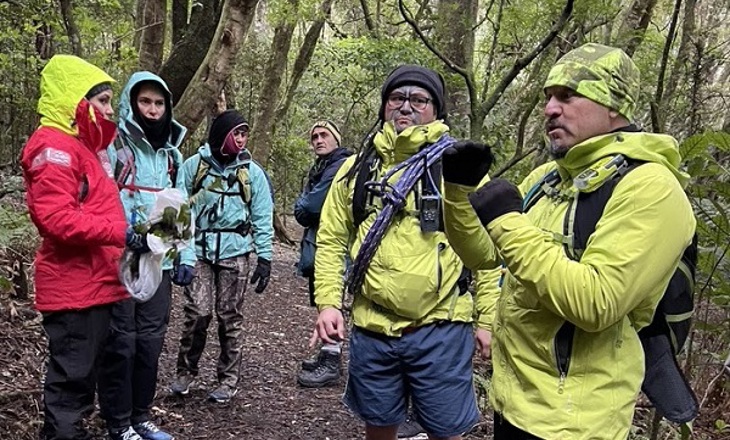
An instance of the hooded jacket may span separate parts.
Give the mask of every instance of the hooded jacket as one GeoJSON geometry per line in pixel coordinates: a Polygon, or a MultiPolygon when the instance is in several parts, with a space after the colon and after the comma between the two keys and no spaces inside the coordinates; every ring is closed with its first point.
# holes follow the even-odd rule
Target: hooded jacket
{"type": "Polygon", "coordinates": [[[591,138],[571,148],[564,158],[541,166],[530,174],[519,187],[524,194],[547,173],[557,168],[562,179],[557,197],[542,197],[526,214],[511,213],[498,217],[483,228],[469,205],[467,194],[474,189],[456,185],[446,185],[446,228],[449,239],[468,267],[482,269],[494,266],[503,259],[507,269],[500,292],[482,304],[482,311],[495,316],[491,320],[494,375],[489,395],[493,407],[515,426],[541,438],[552,439],[625,439],[629,435],[636,400],[644,375],[644,354],[637,332],[649,323],[685,248],[690,244],[696,224],[689,201],[683,190],[690,178],[678,169],[680,161],[676,141],[670,136],[646,133],[617,132],[591,138]],[[583,171],[616,153],[645,163],[624,176],[616,186],[580,260],[570,260],[563,249],[563,223],[575,189],[571,181],[583,171]],[[555,336],[567,320],[576,326],[566,363],[559,364],[555,336]]]}
{"type": "Polygon", "coordinates": [[[258,257],[271,261],[273,241],[273,202],[268,181],[264,171],[256,162],[252,160],[248,151],[244,150],[231,162],[223,166],[212,156],[209,144],[199,147],[198,153],[187,159],[184,164],[185,186],[195,201],[192,207],[196,220],[195,240],[197,256],[204,261],[213,262],[246,254],[255,250],[258,257]],[[241,194],[240,182],[236,175],[242,166],[247,166],[251,189],[251,200],[249,205],[245,203],[241,194]],[[250,222],[253,233],[242,234],[237,232],[216,232],[217,229],[234,229],[250,222]],[[201,161],[207,162],[209,169],[199,184],[195,184],[201,161]]]}
{"type": "MultiPolygon", "coordinates": [[[[144,81],[155,81],[165,93],[166,112],[172,112],[172,96],[165,82],[158,76],[150,72],[142,71],[133,74],[125,86],[120,97],[118,126],[119,134],[117,141],[107,149],[113,170],[117,169],[118,149],[129,148],[134,156],[134,173],[123,182],[119,183],[141,187],[160,189],[175,187],[187,195],[182,167],[183,157],[179,148],[185,137],[187,130],[173,118],[170,118],[170,138],[164,146],[158,149],[153,148],[146,138],[143,130],[134,118],[133,105],[131,94],[133,87],[144,81]],[[172,180],[173,174],[176,174],[174,183],[172,180]],[[176,172],[171,172],[171,165],[176,172]]],[[[118,191],[128,220],[132,225],[146,222],[155,202],[154,191],[124,187],[118,191]]],[[[180,251],[180,263],[194,267],[196,259],[191,239],[190,246],[180,251]]],[[[164,259],[163,269],[172,269],[172,260],[164,259]]]]}
{"type": "MultiPolygon", "coordinates": [[[[405,328],[425,325],[439,321],[472,322],[472,295],[459,295],[457,282],[463,266],[442,232],[422,233],[420,224],[415,205],[415,195],[410,191],[402,214],[396,215],[383,238],[366,272],[361,294],[355,296],[352,311],[355,326],[389,336],[401,336],[405,328]]],[[[344,276],[347,257],[354,260],[368,231],[382,208],[381,199],[374,197],[375,211],[355,228],[352,209],[355,179],[348,179],[347,175],[356,158],[351,156],[345,162],[335,177],[323,207],[317,239],[317,257],[315,263],[315,301],[319,310],[330,307],[341,308],[344,276]]],[[[409,127],[397,135],[392,122],[387,122],[373,140],[380,159],[380,167],[376,172],[379,177],[416,153],[426,144],[435,142],[449,129],[439,120],[426,125],[409,127]]],[[[390,183],[395,183],[403,171],[395,174],[390,183]]]]}
{"type": "Polygon", "coordinates": [[[41,73],[41,97],[38,104],[38,111],[41,116],[41,125],[32,135],[22,151],[21,163],[27,192],[26,197],[31,217],[42,238],[42,243],[37,253],[35,266],[36,308],[42,312],[83,309],[116,301],[129,297],[119,278],[119,262],[125,243],[126,222],[115,184],[110,175],[111,170],[105,148],[115,135],[113,122],[104,120],[99,112],[95,110],[83,96],[94,86],[103,82],[113,82],[112,78],[96,67],[74,56],[58,55],[51,59],[41,73]]]}
{"type": "Polygon", "coordinates": [[[295,202],[294,215],[297,222],[305,228],[302,239],[301,252],[298,268],[300,275],[313,274],[314,268],[314,252],[316,248],[316,237],[323,205],[335,175],[344,162],[352,153],[345,148],[340,147],[323,157],[318,157],[310,170],[305,188],[295,202]]]}

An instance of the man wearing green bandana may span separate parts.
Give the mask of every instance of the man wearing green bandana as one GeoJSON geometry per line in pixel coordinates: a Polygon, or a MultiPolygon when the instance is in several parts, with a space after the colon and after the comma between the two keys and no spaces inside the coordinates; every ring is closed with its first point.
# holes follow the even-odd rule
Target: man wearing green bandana
{"type": "Polygon", "coordinates": [[[544,86],[546,129],[552,161],[537,168],[517,187],[499,178],[479,188],[463,181],[478,182],[490,165],[479,159],[478,146],[455,147],[444,153],[446,235],[457,253],[471,270],[504,267],[500,283],[492,283],[494,293],[477,300],[479,331],[490,333],[494,373],[489,396],[495,412],[494,438],[516,440],[539,439],[626,439],[631,427],[635,404],[644,376],[644,353],[637,331],[649,324],[683,252],[692,239],[696,223],[684,189],[690,177],[679,169],[681,159],[675,139],[666,135],[642,132],[633,122],[640,90],[639,70],[622,50],[597,44],[586,44],[564,55],[551,70],[544,86]],[[572,208],[585,194],[595,191],[617,163],[637,164],[619,179],[580,257],[571,259],[568,254],[575,238],[563,225],[570,224],[572,208]],[[550,173],[557,182],[527,210],[523,209],[523,199],[550,173]]]}

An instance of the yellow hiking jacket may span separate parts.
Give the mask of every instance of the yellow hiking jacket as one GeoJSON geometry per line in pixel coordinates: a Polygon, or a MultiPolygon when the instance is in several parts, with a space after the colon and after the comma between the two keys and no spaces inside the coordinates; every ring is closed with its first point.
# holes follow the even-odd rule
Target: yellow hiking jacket
{"type": "MultiPolygon", "coordinates": [[[[390,336],[400,336],[404,328],[423,325],[442,320],[471,322],[473,304],[470,294],[459,295],[457,284],[463,265],[449,244],[443,232],[422,233],[416,212],[414,194],[410,192],[404,210],[396,215],[383,238],[366,273],[361,293],[354,298],[352,314],[355,326],[390,336]]],[[[355,178],[348,179],[347,174],[355,162],[354,156],[347,159],[336,175],[323,207],[316,241],[318,246],[315,264],[315,302],[320,310],[330,307],[341,308],[344,289],[344,276],[347,258],[354,260],[365,236],[382,208],[381,199],[375,198],[375,213],[370,214],[356,229],[353,220],[353,199],[355,178]]],[[[392,122],[387,122],[374,139],[374,144],[381,161],[376,173],[379,179],[389,170],[418,152],[424,145],[437,141],[449,128],[440,121],[431,124],[411,127],[396,135],[392,122]]],[[[398,172],[390,181],[394,184],[403,172],[398,172]]]]}
{"type": "Polygon", "coordinates": [[[549,171],[557,168],[563,181],[558,187],[563,197],[542,197],[526,214],[512,213],[503,215],[482,228],[466,197],[474,188],[446,184],[445,220],[446,231],[450,241],[467,266],[473,269],[495,268],[503,259],[507,267],[501,291],[494,289],[499,298],[492,298],[494,319],[489,325],[493,333],[493,357],[494,375],[489,397],[493,407],[518,428],[545,439],[626,439],[631,425],[635,403],[644,375],[644,357],[637,331],[649,323],[685,248],[690,244],[695,228],[695,221],[690,204],[683,190],[689,177],[678,170],[680,158],[675,140],[669,136],[646,133],[613,133],[592,138],[572,148],[563,159],[546,164],[532,172],[519,187],[524,194],[549,171]],[[617,184],[579,262],[568,258],[561,242],[564,222],[573,189],[572,179],[600,160],[618,154],[645,162],[630,172],[617,184]],[[567,320],[576,326],[567,368],[560,371],[556,354],[555,340],[557,332],[567,320]]]}

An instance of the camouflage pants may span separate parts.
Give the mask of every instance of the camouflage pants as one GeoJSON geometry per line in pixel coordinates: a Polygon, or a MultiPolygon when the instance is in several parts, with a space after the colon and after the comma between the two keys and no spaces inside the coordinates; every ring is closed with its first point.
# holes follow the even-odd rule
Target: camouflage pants
{"type": "Polygon", "coordinates": [[[215,312],[218,323],[218,334],[221,349],[217,367],[217,374],[219,383],[235,387],[239,379],[242,360],[243,326],[243,315],[242,311],[250,268],[248,255],[220,261],[216,264],[198,261],[196,265],[197,276],[191,285],[185,288],[186,303],[184,307],[184,321],[177,363],[177,375],[189,374],[197,377],[199,369],[198,364],[204,349],[209,325],[215,312]]]}

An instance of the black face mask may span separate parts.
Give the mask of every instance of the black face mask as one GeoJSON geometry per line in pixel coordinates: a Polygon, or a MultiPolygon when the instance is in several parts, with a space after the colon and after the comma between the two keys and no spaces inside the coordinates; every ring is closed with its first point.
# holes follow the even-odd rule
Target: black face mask
{"type": "Polygon", "coordinates": [[[154,149],[158,149],[164,147],[169,139],[171,132],[171,119],[170,102],[169,98],[165,95],[165,113],[157,120],[152,120],[145,117],[140,113],[137,104],[137,97],[141,83],[132,90],[131,97],[131,103],[133,114],[133,118],[144,132],[147,140],[154,149]]]}

